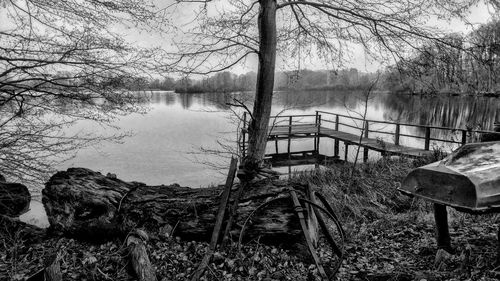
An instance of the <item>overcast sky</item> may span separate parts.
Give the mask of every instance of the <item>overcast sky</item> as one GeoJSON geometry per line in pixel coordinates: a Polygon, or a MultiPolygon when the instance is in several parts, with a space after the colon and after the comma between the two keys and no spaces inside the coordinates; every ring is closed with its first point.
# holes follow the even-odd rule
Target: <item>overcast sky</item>
{"type": "MultiPolygon", "coordinates": [[[[159,35],[145,32],[137,33],[134,29],[124,30],[128,39],[144,46],[152,47],[156,46],[168,49],[171,43],[171,38],[159,36],[159,35]]],[[[358,46],[353,46],[351,52],[353,54],[350,61],[346,67],[354,67],[362,71],[373,72],[381,67],[382,63],[374,60],[366,55],[362,47],[358,46]]],[[[469,20],[470,24],[477,25],[488,22],[492,17],[492,11],[488,9],[488,6],[481,2],[470,10],[469,20]]],[[[466,34],[472,30],[472,26],[456,20],[451,22],[440,22],[436,20],[429,22],[429,25],[437,26],[449,32],[456,32],[466,34]]],[[[171,22],[179,25],[186,24],[193,16],[193,9],[200,4],[191,4],[192,8],[185,5],[183,9],[179,9],[172,15],[171,22]]],[[[245,64],[241,64],[233,68],[232,71],[238,73],[244,73],[250,71],[256,71],[257,67],[256,56],[247,58],[245,64]]],[[[324,69],[327,67],[317,59],[312,60],[305,60],[301,61],[301,68],[316,69],[324,69]]],[[[215,1],[215,5],[218,9],[223,8],[224,1],[215,1]]],[[[278,58],[277,63],[277,70],[285,70],[279,61],[283,61],[278,58]]],[[[214,8],[213,1],[209,6],[214,8]]]]}

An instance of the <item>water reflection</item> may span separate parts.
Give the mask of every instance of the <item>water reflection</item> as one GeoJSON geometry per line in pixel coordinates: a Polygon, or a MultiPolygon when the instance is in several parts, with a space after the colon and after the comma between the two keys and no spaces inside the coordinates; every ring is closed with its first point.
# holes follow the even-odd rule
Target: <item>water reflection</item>
{"type": "MultiPolygon", "coordinates": [[[[81,150],[75,158],[61,166],[60,170],[72,166],[87,167],[105,173],[109,172],[116,173],[121,179],[141,181],[150,184],[169,184],[175,182],[185,185],[197,187],[213,183],[222,183],[226,176],[199,162],[208,162],[219,163],[223,166],[230,161],[217,155],[199,154],[194,156],[189,153],[199,151],[200,147],[219,149],[217,141],[223,138],[236,139],[236,125],[231,122],[228,103],[233,103],[235,98],[252,108],[253,93],[248,92],[228,94],[180,94],[159,91],[139,93],[147,97],[150,111],[144,115],[136,114],[122,117],[115,123],[125,131],[131,131],[135,134],[120,144],[104,144],[100,147],[81,150]]],[[[367,118],[377,120],[385,120],[459,128],[469,126],[475,128],[491,129],[494,121],[500,119],[500,99],[490,98],[430,98],[381,94],[374,94],[369,98],[367,118]]],[[[286,109],[285,114],[310,114],[317,110],[321,110],[354,115],[364,110],[363,92],[299,91],[301,92],[276,92],[273,102],[273,115],[286,109]]],[[[298,142],[299,146],[308,146],[310,142],[298,142]]],[[[418,129],[413,133],[424,134],[418,129]]],[[[386,141],[394,141],[386,137],[386,141]]],[[[394,128],[384,128],[390,131],[394,128]]]]}
{"type": "MultiPolygon", "coordinates": [[[[403,95],[394,95],[379,93],[372,93],[369,98],[367,118],[372,119],[405,123],[465,129],[486,130],[492,130],[494,122],[500,122],[500,99],[483,97],[427,97],[403,95]]],[[[359,91],[297,91],[293,92],[276,92],[273,101],[273,115],[285,112],[291,113],[312,113],[316,110],[330,111],[357,116],[364,110],[365,97],[363,92],[359,91]]],[[[229,109],[228,103],[234,103],[235,99],[243,102],[252,108],[253,92],[192,94],[178,94],[171,92],[150,92],[150,102],[154,104],[179,105],[185,110],[200,109],[208,109],[224,111],[229,109]]],[[[409,128],[410,133],[424,135],[424,128],[409,128]]],[[[442,137],[446,132],[435,130],[436,137],[442,137]]]]}
{"type": "Polygon", "coordinates": [[[398,96],[383,95],[382,98],[385,108],[384,119],[388,120],[419,124],[426,124],[436,126],[458,128],[467,128],[487,130],[492,130],[495,121],[500,121],[500,99],[496,98],[478,97],[455,97],[451,98],[441,97],[419,97],[396,95],[398,96]]]}

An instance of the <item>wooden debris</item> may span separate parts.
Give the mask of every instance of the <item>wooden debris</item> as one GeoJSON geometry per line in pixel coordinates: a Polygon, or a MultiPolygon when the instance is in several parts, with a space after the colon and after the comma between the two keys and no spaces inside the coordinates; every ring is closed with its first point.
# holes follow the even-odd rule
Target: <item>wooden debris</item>
{"type": "Polygon", "coordinates": [[[62,281],[62,275],[60,266],[61,254],[58,250],[47,257],[44,262],[44,268],[39,271],[33,275],[27,278],[26,281],[62,281]]]}
{"type": "Polygon", "coordinates": [[[155,281],[157,280],[154,267],[152,265],[147,252],[146,245],[148,239],[149,239],[147,234],[144,230],[136,229],[129,234],[127,238],[126,242],[129,252],[131,263],[135,273],[139,281],[155,281]]]}
{"type": "Polygon", "coordinates": [[[216,220],[208,250],[204,257],[198,266],[197,270],[194,273],[191,280],[196,281],[201,277],[205,270],[209,262],[219,240],[219,236],[221,231],[222,225],[224,218],[227,205],[233,184],[234,179],[236,171],[237,163],[237,159],[232,157],[228,175],[226,181],[225,188],[222,194],[222,198],[219,207],[216,220]]]}

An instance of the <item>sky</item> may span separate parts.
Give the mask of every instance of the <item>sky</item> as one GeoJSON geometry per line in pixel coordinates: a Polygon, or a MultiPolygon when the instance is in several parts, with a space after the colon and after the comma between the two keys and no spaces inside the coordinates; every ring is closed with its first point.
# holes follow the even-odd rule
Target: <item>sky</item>
{"type": "MultiPolygon", "coordinates": [[[[349,61],[345,66],[347,68],[354,67],[361,71],[368,72],[374,72],[384,66],[383,63],[379,62],[368,56],[362,47],[353,45],[351,49],[352,56],[349,61]]],[[[171,42],[171,38],[159,36],[155,34],[143,32],[141,33],[130,31],[127,35],[128,39],[144,46],[157,46],[162,47],[168,50],[171,42]]],[[[483,1],[470,9],[469,22],[473,25],[478,25],[488,22],[492,17],[492,11],[483,1]]],[[[434,25],[450,32],[466,34],[473,29],[471,25],[467,25],[457,20],[450,22],[442,22],[435,20],[428,23],[434,25]]],[[[192,6],[184,6],[184,9],[179,9],[172,15],[171,22],[177,25],[189,26],[189,21],[192,17],[194,8],[199,6],[199,4],[191,4],[192,6]]],[[[237,66],[230,70],[239,74],[257,70],[257,61],[256,56],[248,58],[244,63],[237,66]]],[[[314,70],[327,68],[318,58],[310,60],[305,60],[301,61],[301,67],[314,70]]],[[[211,12],[224,8],[225,1],[216,1],[214,6],[213,3],[206,7],[212,8],[211,12]]],[[[284,60],[277,58],[277,70],[285,70],[285,66],[280,62],[284,60]]]]}

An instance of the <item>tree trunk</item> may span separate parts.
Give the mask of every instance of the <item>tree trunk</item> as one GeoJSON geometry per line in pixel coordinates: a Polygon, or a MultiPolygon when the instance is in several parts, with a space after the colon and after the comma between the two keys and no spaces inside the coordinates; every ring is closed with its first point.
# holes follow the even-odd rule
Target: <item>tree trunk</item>
{"type": "MultiPolygon", "coordinates": [[[[221,198],[222,187],[192,189],[176,185],[166,186],[149,186],[135,182],[125,182],[113,177],[107,177],[87,169],[79,168],[71,168],[66,171],[57,173],[51,178],[42,192],[44,205],[51,225],[51,230],[75,237],[90,240],[105,241],[118,236],[123,237],[133,228],[144,228],[153,235],[164,235],[158,230],[174,228],[174,235],[187,240],[197,240],[210,241],[218,208],[221,198]]],[[[245,233],[250,237],[262,236],[261,241],[294,242],[301,237],[300,226],[291,205],[284,202],[269,208],[257,215],[245,233]]],[[[231,236],[237,239],[242,225],[247,216],[265,201],[285,191],[287,187],[285,182],[277,180],[254,181],[249,184],[244,196],[239,200],[238,213],[231,236]]],[[[229,202],[234,202],[234,196],[238,192],[233,192],[229,202]]],[[[304,186],[293,186],[299,190],[305,190],[304,186]]]]}
{"type": "Polygon", "coordinates": [[[249,127],[248,161],[251,163],[258,163],[264,157],[267,140],[267,133],[269,125],[269,120],[271,109],[274,85],[274,81],[275,69],[277,36],[276,25],[276,0],[260,0],[260,9],[258,19],[259,34],[260,39],[259,52],[259,64],[257,76],[257,80],[256,93],[253,111],[253,119],[249,127]]]}

